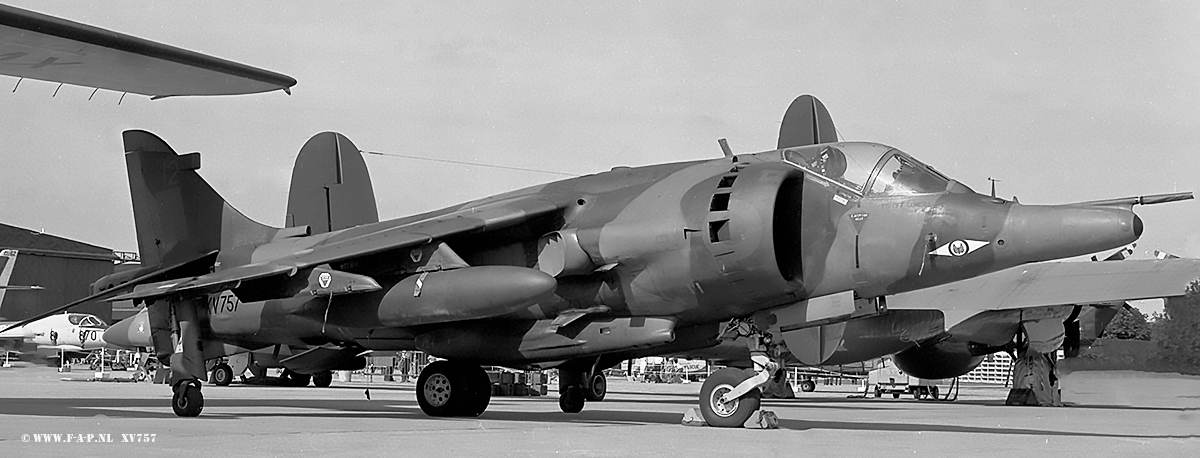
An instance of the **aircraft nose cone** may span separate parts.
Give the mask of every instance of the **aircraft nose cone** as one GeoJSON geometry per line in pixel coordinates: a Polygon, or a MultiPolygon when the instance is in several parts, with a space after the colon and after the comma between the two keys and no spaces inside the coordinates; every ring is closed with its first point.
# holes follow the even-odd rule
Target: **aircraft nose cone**
{"type": "Polygon", "coordinates": [[[998,238],[1005,241],[997,254],[1010,262],[1021,263],[1066,258],[1093,253],[1122,246],[1136,241],[1143,231],[1143,224],[1140,218],[1131,211],[1119,208],[1070,205],[1051,206],[1033,205],[1014,205],[998,238]]]}

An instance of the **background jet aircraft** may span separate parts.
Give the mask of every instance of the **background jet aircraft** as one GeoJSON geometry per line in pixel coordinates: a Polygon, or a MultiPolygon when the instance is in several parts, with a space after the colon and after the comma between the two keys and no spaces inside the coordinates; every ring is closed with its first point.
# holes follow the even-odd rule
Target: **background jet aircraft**
{"type": "MultiPolygon", "coordinates": [[[[886,296],[960,280],[1030,262],[1091,253],[1128,244],[1141,235],[1142,223],[1124,204],[1023,205],[981,195],[893,147],[863,142],[824,143],[717,159],[614,170],[529,188],[421,215],[318,234],[301,228],[275,229],[253,222],[232,208],[198,176],[199,154],[179,155],[158,138],[142,131],[124,133],[140,252],[150,271],[107,293],[114,300],[148,301],[151,333],[157,350],[172,349],[170,329],[176,327],[183,352],[172,356],[174,408],[179,415],[198,415],[203,405],[198,380],[206,379],[204,325],[214,326],[208,295],[230,291],[247,310],[250,303],[363,335],[351,342],[369,349],[419,349],[448,360],[429,365],[418,379],[418,403],[430,415],[479,415],[486,407],[491,386],[478,364],[559,368],[563,411],[578,412],[598,373],[633,354],[712,344],[722,323],[768,311],[783,333],[887,312],[886,296]]],[[[714,425],[737,426],[757,406],[757,382],[739,370],[714,373],[701,394],[705,418],[714,425]]],[[[747,325],[748,337],[765,343],[766,331],[747,325]]],[[[327,345],[345,341],[326,336],[327,345]]]]}
{"type": "Polygon", "coordinates": [[[0,5],[0,74],[40,80],[140,94],[158,98],[178,96],[226,95],[248,94],[281,90],[289,93],[297,81],[285,75],[148,40],[6,5],[0,5]]]}
{"type": "MultiPolygon", "coordinates": [[[[65,313],[45,317],[26,324],[14,326],[15,323],[0,321],[0,329],[5,329],[0,334],[0,349],[18,352],[40,359],[56,358],[63,352],[77,353],[105,348],[106,344],[102,337],[108,325],[94,315],[77,313],[65,313]]],[[[5,296],[8,292],[35,291],[42,288],[38,286],[18,286],[8,285],[14,267],[20,254],[20,250],[12,249],[0,250],[0,306],[5,296]]]]}

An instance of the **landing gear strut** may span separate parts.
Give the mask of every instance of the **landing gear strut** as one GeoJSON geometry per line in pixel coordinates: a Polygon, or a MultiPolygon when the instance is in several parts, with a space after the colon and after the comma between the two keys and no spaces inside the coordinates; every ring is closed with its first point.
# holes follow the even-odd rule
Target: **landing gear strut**
{"type": "MultiPolygon", "coordinates": [[[[201,382],[208,379],[201,343],[201,337],[198,308],[205,305],[203,300],[193,298],[187,299],[178,298],[169,302],[161,299],[148,306],[152,328],[152,337],[157,343],[163,339],[162,324],[166,323],[169,330],[170,315],[173,311],[178,328],[178,347],[156,350],[161,354],[169,355],[171,374],[171,384],[173,388],[172,407],[177,416],[197,417],[203,409],[203,397],[200,390],[201,382]],[[171,353],[172,348],[178,350],[171,353]],[[160,335],[154,336],[155,331],[160,335]]],[[[169,340],[169,333],[165,338],[169,340]]]]}
{"type": "Polygon", "coordinates": [[[483,413],[490,402],[491,390],[491,382],[485,371],[478,365],[449,361],[438,361],[427,365],[418,377],[416,386],[418,403],[423,412],[433,417],[452,417],[456,416],[475,417],[483,413]]]}

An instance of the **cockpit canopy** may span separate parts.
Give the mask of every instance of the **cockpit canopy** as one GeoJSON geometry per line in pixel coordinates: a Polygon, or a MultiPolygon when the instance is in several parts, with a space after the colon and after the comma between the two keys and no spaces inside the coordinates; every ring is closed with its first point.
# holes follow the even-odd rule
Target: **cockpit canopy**
{"type": "Polygon", "coordinates": [[[73,313],[68,315],[68,320],[73,325],[84,327],[95,327],[106,328],[107,324],[93,315],[85,314],[77,314],[73,313]]]}
{"type": "Polygon", "coordinates": [[[843,142],[784,149],[780,151],[784,161],[813,174],[818,175],[847,190],[863,196],[884,196],[907,195],[941,192],[965,187],[900,150],[880,144],[860,142],[843,142]]]}

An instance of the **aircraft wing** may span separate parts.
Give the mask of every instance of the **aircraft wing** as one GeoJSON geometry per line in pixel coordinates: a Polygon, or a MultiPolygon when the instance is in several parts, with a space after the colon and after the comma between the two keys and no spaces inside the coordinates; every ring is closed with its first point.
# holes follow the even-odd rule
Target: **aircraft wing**
{"type": "Polygon", "coordinates": [[[179,272],[191,272],[199,266],[207,269],[216,258],[217,251],[212,251],[196,258],[175,264],[158,268],[107,290],[101,291],[59,307],[15,323],[5,323],[3,329],[0,329],[0,334],[10,330],[68,310],[81,304],[93,301],[103,300],[133,289],[139,285],[169,277],[179,272]]]}
{"type": "Polygon", "coordinates": [[[1119,262],[1048,262],[1028,264],[973,278],[930,288],[889,296],[887,302],[889,309],[940,309],[947,313],[947,319],[956,312],[973,314],[984,310],[1001,310],[1067,304],[1118,304],[1130,300],[1170,297],[1183,295],[1188,285],[1200,277],[1200,259],[1168,259],[1164,260],[1127,260],[1119,262]]]}
{"type": "Polygon", "coordinates": [[[243,265],[179,281],[171,281],[141,286],[135,292],[104,299],[110,301],[150,298],[185,293],[199,294],[212,292],[216,289],[235,288],[240,282],[267,278],[285,274],[290,277],[303,269],[383,252],[420,246],[447,237],[488,231],[512,226],[561,209],[573,199],[542,196],[527,196],[496,202],[480,207],[475,207],[318,246],[268,262],[243,265]]]}
{"type": "Polygon", "coordinates": [[[144,39],[5,5],[0,5],[0,74],[145,95],[155,98],[175,96],[228,95],[248,94],[280,90],[290,93],[297,80],[285,75],[144,39]]]}

